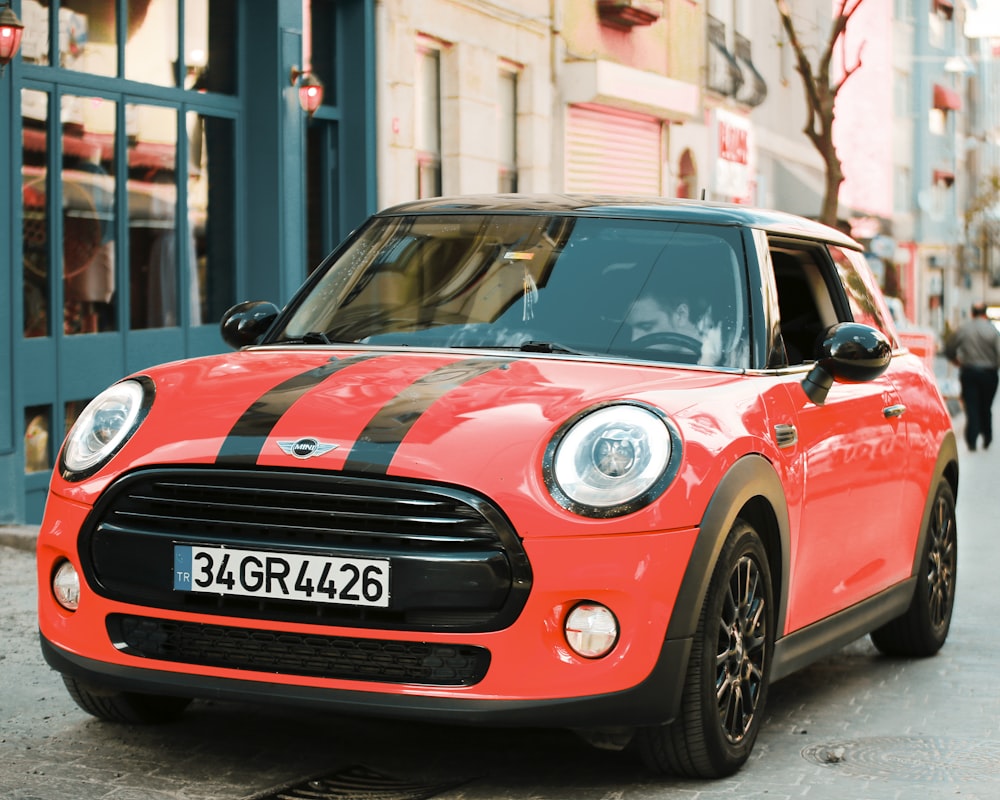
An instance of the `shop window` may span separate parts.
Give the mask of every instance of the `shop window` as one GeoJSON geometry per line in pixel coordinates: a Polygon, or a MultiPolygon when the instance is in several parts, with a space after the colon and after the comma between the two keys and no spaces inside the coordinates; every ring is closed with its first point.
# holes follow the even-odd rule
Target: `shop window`
{"type": "Polygon", "coordinates": [[[128,230],[130,328],[135,330],[178,326],[178,295],[179,275],[192,251],[189,241],[180,249],[177,240],[177,113],[175,109],[157,106],[129,105],[125,111],[129,131],[128,161],[129,165],[128,230]]]}
{"type": "Polygon", "coordinates": [[[124,49],[124,77],[143,83],[167,87],[181,86],[230,94],[236,91],[235,29],[238,0],[126,0],[124,23],[119,17],[119,3],[108,0],[61,0],[58,13],[59,45],[54,53],[48,36],[51,4],[46,0],[22,0],[21,19],[26,26],[21,55],[28,64],[56,64],[63,68],[95,75],[119,77],[119,52],[124,49]],[[183,12],[183,31],[179,26],[183,12]],[[184,60],[178,62],[179,49],[184,60]]]}
{"type": "Polygon", "coordinates": [[[64,332],[70,335],[116,330],[115,211],[115,193],[114,138],[117,103],[94,97],[64,96],[61,107],[63,166],[61,174],[63,239],[64,332]]]}
{"type": "Polygon", "coordinates": [[[92,398],[66,402],[64,406],[64,425],[63,438],[66,436],[92,398]]]}
{"type": "Polygon", "coordinates": [[[189,112],[187,120],[189,143],[189,161],[187,189],[188,214],[185,238],[187,242],[185,291],[189,294],[190,325],[215,323],[235,301],[235,159],[235,125],[234,120],[189,112]]]}
{"type": "Polygon", "coordinates": [[[49,207],[46,189],[47,181],[46,153],[48,148],[46,123],[49,95],[44,92],[26,89],[21,92],[22,106],[24,110],[22,156],[23,169],[22,182],[23,212],[23,312],[24,320],[23,335],[27,338],[51,336],[50,291],[50,261],[48,245],[49,207]]]}
{"type": "Polygon", "coordinates": [[[499,74],[498,97],[498,159],[499,163],[498,192],[518,192],[517,145],[518,126],[517,121],[517,93],[518,72],[502,69],[499,74]]]}
{"type": "Polygon", "coordinates": [[[441,93],[440,89],[441,67],[440,50],[430,46],[420,46],[417,56],[417,75],[415,89],[417,182],[417,198],[440,196],[442,192],[441,157],[441,93]]]}
{"type": "Polygon", "coordinates": [[[50,405],[26,406],[24,415],[25,423],[24,436],[25,458],[25,473],[31,473],[48,472],[51,468],[51,432],[52,410],[50,405]]]}

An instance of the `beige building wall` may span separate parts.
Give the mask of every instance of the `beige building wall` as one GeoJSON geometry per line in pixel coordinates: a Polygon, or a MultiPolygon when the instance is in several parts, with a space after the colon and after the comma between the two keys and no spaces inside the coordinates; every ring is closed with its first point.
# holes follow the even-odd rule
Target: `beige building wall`
{"type": "Polygon", "coordinates": [[[443,194],[495,192],[498,186],[498,123],[500,72],[504,68],[518,73],[517,119],[518,189],[523,192],[551,190],[552,128],[551,32],[548,0],[380,0],[376,5],[379,206],[386,207],[418,196],[416,148],[416,74],[420,45],[439,49],[441,81],[441,170],[443,194]]]}

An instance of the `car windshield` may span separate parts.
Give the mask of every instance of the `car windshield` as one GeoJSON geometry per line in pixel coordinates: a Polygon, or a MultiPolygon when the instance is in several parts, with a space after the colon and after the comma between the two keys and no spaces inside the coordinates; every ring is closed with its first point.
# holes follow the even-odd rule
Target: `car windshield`
{"type": "Polygon", "coordinates": [[[564,215],[479,214],[379,216],[331,263],[271,342],[354,342],[378,345],[428,347],[497,348],[604,356],[744,368],[748,360],[748,328],[743,245],[738,228],[645,219],[595,218],[564,215]]]}

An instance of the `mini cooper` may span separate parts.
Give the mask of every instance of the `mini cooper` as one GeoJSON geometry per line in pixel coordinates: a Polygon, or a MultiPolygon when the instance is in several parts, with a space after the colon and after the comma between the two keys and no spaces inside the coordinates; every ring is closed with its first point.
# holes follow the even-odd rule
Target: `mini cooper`
{"type": "Polygon", "coordinates": [[[958,455],[947,409],[924,362],[904,348],[858,242],[833,229],[786,213],[704,202],[597,196],[490,195],[419,200],[374,214],[316,269],[283,309],[264,301],[240,303],[223,316],[220,333],[234,351],[157,366],[124,378],[93,399],[76,421],[61,448],[38,540],[39,619],[42,651],[80,708],[99,718],[134,723],[173,719],[194,698],[280,703],[341,713],[438,722],[570,728],[595,745],[628,750],[655,772],[707,778],[732,774],[746,762],[759,732],[771,683],[867,634],[885,655],[924,657],[939,651],[949,631],[956,585],[958,455]]]}

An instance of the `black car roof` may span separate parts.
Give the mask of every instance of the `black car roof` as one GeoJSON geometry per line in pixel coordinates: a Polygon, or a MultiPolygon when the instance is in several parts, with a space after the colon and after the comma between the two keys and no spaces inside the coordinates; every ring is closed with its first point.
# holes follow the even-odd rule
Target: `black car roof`
{"type": "Polygon", "coordinates": [[[769,232],[820,240],[858,249],[858,242],[838,230],[807,218],[785,212],[727,203],[661,197],[587,194],[485,194],[430,198],[402,203],[384,210],[377,216],[390,216],[422,214],[481,213],[548,213],[584,216],[621,216],[761,228],[769,232]]]}

